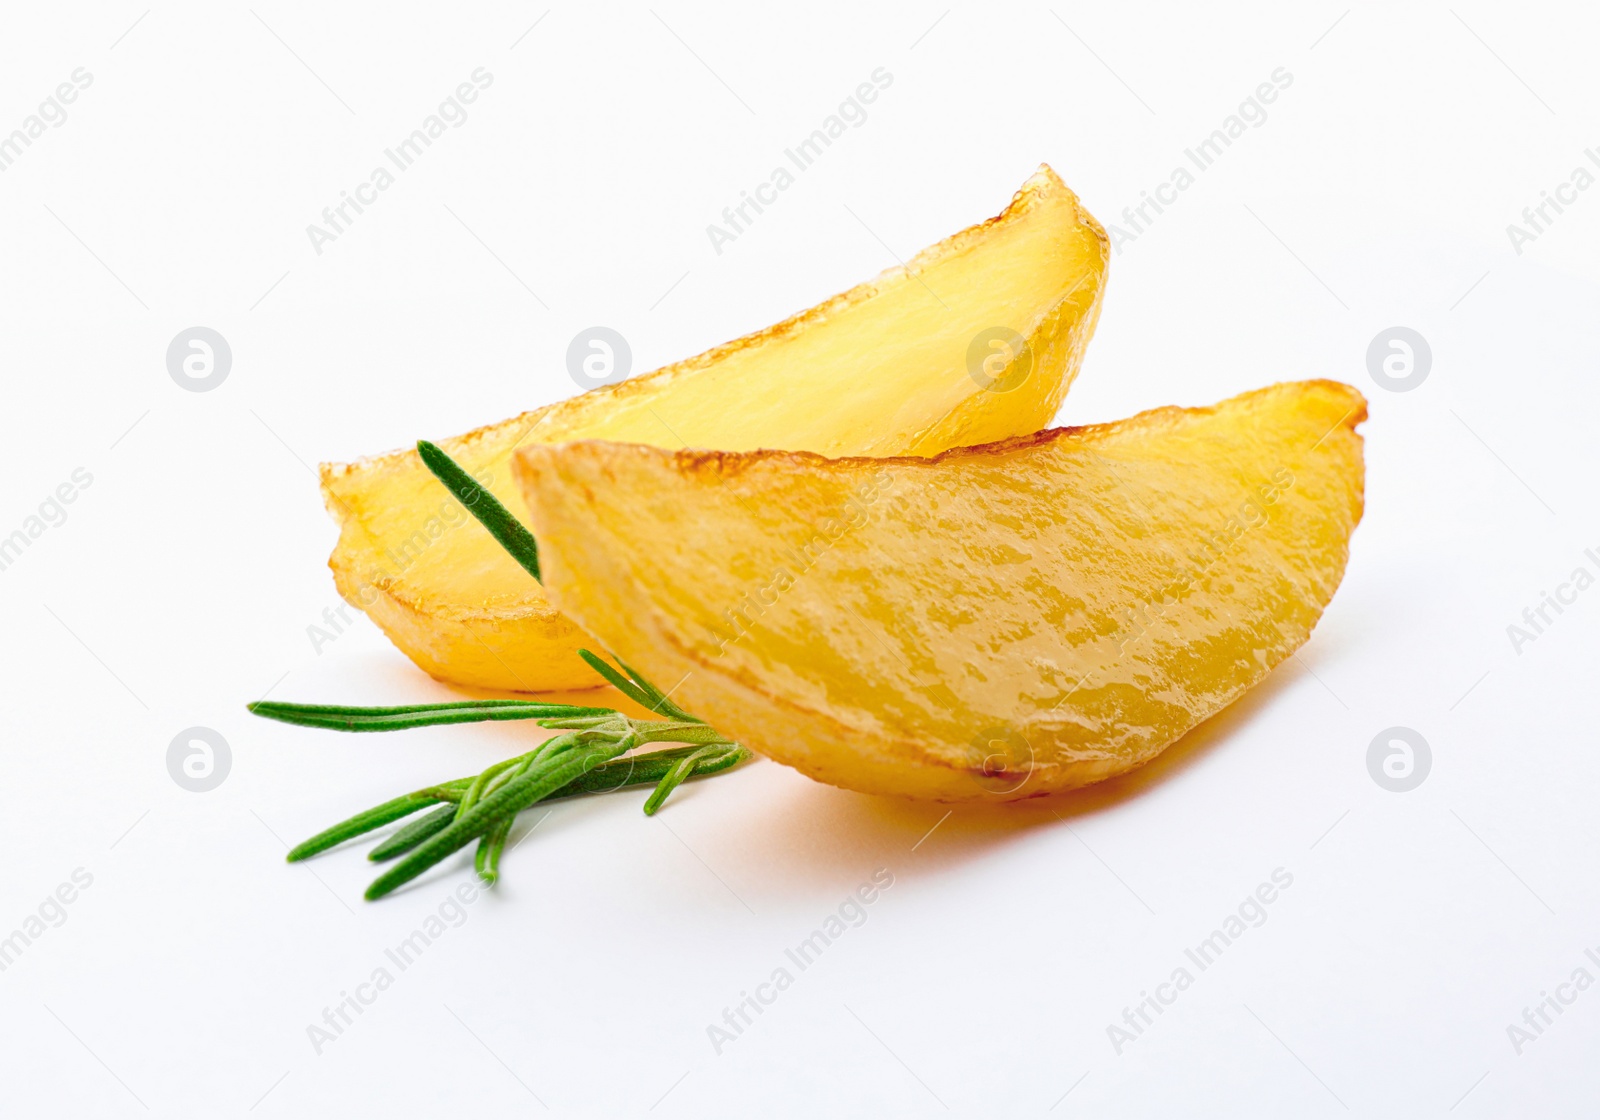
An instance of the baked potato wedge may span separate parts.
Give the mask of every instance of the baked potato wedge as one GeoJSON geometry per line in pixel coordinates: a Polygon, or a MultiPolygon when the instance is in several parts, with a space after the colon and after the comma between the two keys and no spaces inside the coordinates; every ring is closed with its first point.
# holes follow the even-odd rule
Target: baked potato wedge
{"type": "Polygon", "coordinates": [[[803,452],[700,453],[600,441],[520,448],[515,462],[551,601],[577,624],[724,734],[818,780],[860,791],[941,800],[1017,799],[1080,787],[1136,768],[1232,701],[1305,642],[1340,581],[1363,505],[1362,395],[1339,382],[1283,383],[1201,409],[1162,408],[1114,423],[1047,431],[927,458],[830,458],[803,452]]]}
{"type": "MultiPolygon", "coordinates": [[[[1076,372],[1098,315],[1109,256],[1107,235],[1050,168],[1042,166],[1000,215],[925,250],[909,262],[777,325],[682,362],[438,443],[520,517],[526,512],[510,471],[510,454],[520,446],[596,438],[669,447],[782,448],[831,455],[920,455],[1030,432],[1050,422],[1076,372]],[[1027,342],[1008,349],[993,336],[1000,331],[1027,342]]],[[[325,503],[342,528],[329,564],[343,598],[365,611],[414,662],[438,679],[494,689],[539,691],[591,687],[596,677],[575,655],[585,640],[520,567],[441,489],[413,449],[320,469],[325,503]]]]}

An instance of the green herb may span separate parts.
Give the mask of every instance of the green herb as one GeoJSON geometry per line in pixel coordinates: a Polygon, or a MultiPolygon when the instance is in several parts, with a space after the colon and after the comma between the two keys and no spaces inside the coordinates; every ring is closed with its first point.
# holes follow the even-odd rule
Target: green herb
{"type": "Polygon", "coordinates": [[[532,535],[490,492],[485,489],[441,449],[426,440],[418,442],[417,449],[425,465],[480,522],[502,546],[536,581],[541,580],[537,543],[532,535]]]}
{"type": "MultiPolygon", "coordinates": [[[[290,863],[304,860],[426,809],[432,810],[398,828],[368,854],[373,862],[398,861],[367,888],[366,899],[379,899],[476,840],[475,871],[485,883],[494,883],[515,816],[537,803],[649,784],[655,787],[642,808],[652,816],[683,781],[726,771],[751,757],[751,753],[677,705],[664,693],[619,659],[615,667],[586,649],[578,651],[583,660],[623,694],[661,719],[633,719],[613,709],[510,699],[465,701],[392,707],[361,707],[262,701],[247,706],[255,715],[297,725],[350,732],[373,732],[481,721],[532,720],[543,728],[562,732],[526,753],[494,763],[479,774],[420,789],[354,815],[299,844],[288,853],[290,863]],[[681,745],[645,753],[631,753],[643,745],[666,742],[681,745]]],[[[536,580],[540,576],[536,541],[524,526],[437,446],[422,440],[417,447],[426,465],[536,580]]]]}
{"type": "Polygon", "coordinates": [[[450,823],[456,815],[455,803],[448,802],[438,806],[434,811],[412,821],[396,831],[385,841],[370,851],[368,858],[375,862],[382,862],[405,853],[450,823]]]}
{"type": "Polygon", "coordinates": [[[751,757],[750,752],[677,707],[630,669],[625,676],[586,650],[584,658],[623,683],[625,694],[643,696],[672,711],[674,719],[638,720],[611,709],[518,701],[452,703],[391,708],[339,707],[260,702],[249,707],[255,714],[293,724],[359,732],[460,722],[534,718],[541,727],[564,732],[524,754],[494,763],[479,774],[420,789],[354,815],[292,848],[288,861],[299,862],[425,809],[434,810],[402,827],[371,851],[369,858],[379,862],[405,857],[369,887],[366,898],[380,898],[477,839],[475,865],[480,878],[493,883],[514,816],[540,802],[643,785],[655,785],[643,808],[651,816],[685,780],[726,771],[751,757]],[[638,747],[660,741],[684,745],[631,755],[638,747]]]}
{"type": "Polygon", "coordinates": [[[298,725],[357,732],[389,731],[415,727],[489,720],[522,720],[574,715],[598,715],[610,713],[612,709],[506,699],[456,702],[395,707],[359,707],[299,704],[265,701],[249,704],[248,710],[259,716],[298,725]]]}

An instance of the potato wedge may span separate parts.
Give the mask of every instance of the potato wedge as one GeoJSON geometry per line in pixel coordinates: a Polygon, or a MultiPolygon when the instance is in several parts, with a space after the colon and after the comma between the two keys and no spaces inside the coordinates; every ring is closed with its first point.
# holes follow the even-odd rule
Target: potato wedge
{"type": "MultiPolygon", "coordinates": [[[[1049,167],[1041,167],[998,217],[954,235],[899,267],[777,325],[680,363],[440,443],[444,450],[487,485],[519,518],[525,509],[509,472],[511,451],[520,445],[598,438],[666,446],[740,450],[775,447],[828,454],[929,455],[957,446],[1031,432],[1050,422],[1077,370],[1098,314],[1109,255],[1105,232],[1049,167]],[[983,333],[998,327],[1015,332],[1029,343],[1011,359],[983,333]],[[968,372],[975,339],[988,366],[968,372]]],[[[552,608],[539,588],[449,496],[410,450],[321,469],[324,501],[342,529],[330,562],[340,594],[367,613],[414,662],[438,679],[487,688],[536,691],[591,687],[597,679],[574,655],[584,641],[576,628],[552,608]]]]}
{"type": "Polygon", "coordinates": [[[543,552],[546,591],[566,615],[720,731],[819,780],[860,791],[944,800],[1015,799],[1079,787],[1136,768],[1252,686],[1305,641],[1340,581],[1363,505],[1362,396],[1342,383],[1315,381],[1276,385],[1203,409],[1160,408],[1117,423],[1054,430],[925,459],[830,458],[792,452],[702,453],[602,442],[521,448],[516,469],[543,552]]]}

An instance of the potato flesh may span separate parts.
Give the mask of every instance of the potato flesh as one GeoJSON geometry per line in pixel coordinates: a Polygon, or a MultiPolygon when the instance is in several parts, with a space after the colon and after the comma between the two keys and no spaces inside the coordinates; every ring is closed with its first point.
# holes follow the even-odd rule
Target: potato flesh
{"type": "MultiPolygon", "coordinates": [[[[1052,171],[1041,167],[1003,214],[925,251],[909,263],[795,318],[685,362],[439,443],[519,516],[526,510],[509,472],[510,455],[517,446],[596,438],[664,446],[743,450],[774,446],[826,454],[923,455],[1036,430],[1051,420],[1077,369],[1098,313],[1108,257],[1106,235],[1052,171]],[[1008,392],[986,392],[968,372],[968,346],[980,330],[1006,326],[1030,340],[1032,374],[1008,392]]],[[[597,679],[574,655],[586,640],[486,533],[468,520],[411,450],[322,469],[325,502],[342,529],[330,562],[341,594],[370,615],[411,659],[439,679],[488,688],[537,691],[592,686],[597,679]]]]}
{"type": "Polygon", "coordinates": [[[817,779],[852,789],[943,800],[1014,799],[1082,786],[1139,766],[1250,687],[1305,641],[1339,582],[1362,507],[1362,396],[1334,382],[1279,384],[1205,410],[1162,409],[1110,425],[1059,430],[925,460],[827,460],[795,454],[711,455],[594,442],[519,451],[519,470],[536,534],[546,547],[546,588],[565,613],[690,709],[740,741],[817,779]]]}

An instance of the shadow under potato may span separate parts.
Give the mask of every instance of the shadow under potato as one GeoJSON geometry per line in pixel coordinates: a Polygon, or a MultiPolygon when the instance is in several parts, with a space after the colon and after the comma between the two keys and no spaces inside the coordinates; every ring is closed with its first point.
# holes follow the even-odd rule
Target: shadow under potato
{"type": "MultiPolygon", "coordinates": [[[[1181,773],[1246,725],[1285,688],[1294,683],[1294,672],[1281,666],[1241,698],[1201,724],[1147,764],[1127,774],[1079,790],[1010,802],[944,804],[857,793],[809,781],[797,782],[783,769],[760,759],[753,765],[771,769],[761,796],[742,798],[738,810],[722,818],[729,843],[717,847],[730,862],[718,865],[737,882],[762,882],[764,891],[781,890],[784,883],[806,886],[845,883],[866,870],[885,865],[898,874],[914,865],[918,874],[943,871],[983,856],[1036,830],[1056,827],[1112,809],[1181,773]]],[[[714,797],[737,778],[732,774],[693,792],[714,797]]]]}
{"type": "MultiPolygon", "coordinates": [[[[714,824],[700,834],[721,871],[737,884],[762,884],[751,896],[782,894],[786,884],[808,893],[819,887],[846,885],[877,867],[887,866],[897,874],[935,875],[998,850],[1035,830],[1056,827],[1114,808],[1177,776],[1233,735],[1294,681],[1294,672],[1281,665],[1245,695],[1197,727],[1145,765],[1126,774],[1078,790],[1009,802],[938,803],[863,794],[797,778],[794,773],[762,757],[716,780],[692,781],[677,790],[664,815],[702,798],[722,799],[714,824]]],[[[614,707],[642,718],[650,715],[609,686],[565,694],[541,694],[540,699],[614,707]]],[[[497,692],[439,684],[440,692],[456,696],[527,698],[527,694],[497,692]]],[[[512,835],[515,840],[533,827],[533,819],[519,820],[512,835]]],[[[511,736],[519,724],[489,727],[511,736]]],[[[605,814],[596,803],[583,817],[605,814]]],[[[603,821],[588,819],[585,827],[604,827],[603,821]]]]}

